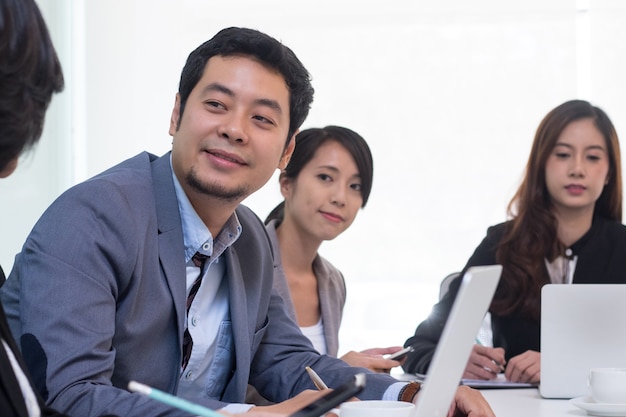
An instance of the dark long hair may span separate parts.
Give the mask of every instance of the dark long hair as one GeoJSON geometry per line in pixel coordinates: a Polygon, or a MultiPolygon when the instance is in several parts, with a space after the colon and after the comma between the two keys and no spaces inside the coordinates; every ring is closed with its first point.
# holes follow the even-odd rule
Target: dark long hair
{"type": "Polygon", "coordinates": [[[548,281],[544,265],[544,258],[553,259],[564,253],[565,249],[557,236],[557,220],[552,211],[552,203],[546,184],[545,174],[546,164],[559,136],[566,126],[575,121],[590,118],[605,139],[609,161],[609,180],[595,204],[594,214],[622,222],[622,194],[621,161],[618,137],[614,126],[604,111],[583,100],[572,100],[559,105],[547,114],[541,122],[537,130],[527,164],[524,179],[508,206],[508,212],[512,219],[500,242],[496,252],[496,261],[504,266],[499,287],[491,307],[493,313],[503,315],[518,311],[532,318],[538,319],[540,311],[540,293],[542,285],[548,281]]]}
{"type": "Polygon", "coordinates": [[[0,172],[11,161],[36,144],[42,134],[45,114],[54,92],[59,92],[65,87],[61,67],[43,18],[34,0],[1,0],[0,5],[0,172]]]}
{"type": "MultiPolygon", "coordinates": [[[[320,147],[327,142],[334,141],[340,144],[350,153],[356,164],[361,181],[362,207],[366,205],[371,191],[373,178],[373,158],[369,147],[364,139],[357,133],[347,128],[338,126],[327,126],[323,128],[312,128],[301,131],[296,137],[296,146],[287,166],[281,175],[294,181],[301,171],[313,158],[320,147]]],[[[275,219],[281,222],[284,216],[284,200],[271,211],[265,221],[266,224],[275,219]]]]}

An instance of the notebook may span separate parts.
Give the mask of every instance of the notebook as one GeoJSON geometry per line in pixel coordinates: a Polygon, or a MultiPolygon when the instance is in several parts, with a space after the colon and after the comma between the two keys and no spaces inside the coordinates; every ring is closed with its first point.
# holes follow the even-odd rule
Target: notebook
{"type": "Polygon", "coordinates": [[[464,276],[427,373],[426,377],[427,381],[420,392],[417,404],[415,417],[435,417],[446,416],[454,397],[475,341],[475,337],[487,311],[500,278],[502,267],[498,265],[470,267],[464,276]]]}
{"type": "Polygon", "coordinates": [[[587,383],[589,369],[593,367],[626,367],[626,284],[547,284],[542,289],[541,318],[541,379],[539,390],[543,398],[570,398],[589,395],[587,383]]]}

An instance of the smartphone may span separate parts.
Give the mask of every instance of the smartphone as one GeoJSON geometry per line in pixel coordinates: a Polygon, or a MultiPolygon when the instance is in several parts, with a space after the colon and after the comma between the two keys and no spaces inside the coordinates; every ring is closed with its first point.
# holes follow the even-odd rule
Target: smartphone
{"type": "Polygon", "coordinates": [[[385,357],[387,359],[398,360],[402,360],[405,356],[414,351],[414,350],[413,346],[409,346],[385,357]]]}
{"type": "Polygon", "coordinates": [[[353,397],[357,394],[362,391],[365,386],[366,375],[363,372],[355,375],[353,379],[337,388],[328,392],[328,394],[310,403],[290,416],[288,417],[319,417],[353,397]]]}

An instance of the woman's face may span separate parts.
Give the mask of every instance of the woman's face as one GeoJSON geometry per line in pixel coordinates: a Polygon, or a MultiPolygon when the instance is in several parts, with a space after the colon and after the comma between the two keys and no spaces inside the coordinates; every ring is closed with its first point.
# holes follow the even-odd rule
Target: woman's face
{"type": "Polygon", "coordinates": [[[281,191],[285,199],[285,222],[290,221],[304,234],[321,241],[334,239],[351,225],[363,201],[361,191],[361,179],[355,162],[351,155],[344,147],[333,139],[324,143],[316,152],[314,156],[303,168],[295,180],[281,178],[281,191]]]}
{"type": "Polygon", "coordinates": [[[594,206],[609,178],[609,155],[605,139],[590,117],[572,122],[563,130],[547,160],[545,171],[547,188],[556,211],[563,214],[573,214],[578,212],[593,213],[594,206]]]}

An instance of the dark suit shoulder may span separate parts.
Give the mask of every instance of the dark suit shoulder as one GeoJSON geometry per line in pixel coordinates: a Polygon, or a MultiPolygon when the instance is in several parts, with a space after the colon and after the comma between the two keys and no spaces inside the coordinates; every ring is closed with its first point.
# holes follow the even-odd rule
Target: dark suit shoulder
{"type": "Polygon", "coordinates": [[[251,209],[246,206],[241,204],[236,208],[236,212],[239,220],[243,228],[244,222],[251,227],[255,228],[261,228],[265,229],[265,225],[263,224],[261,220],[251,209]]]}
{"type": "Polygon", "coordinates": [[[500,223],[490,226],[487,230],[487,234],[486,238],[488,238],[491,240],[495,240],[499,241],[507,230],[513,225],[511,220],[504,222],[500,223]]]}
{"type": "Polygon", "coordinates": [[[150,172],[152,162],[158,159],[158,157],[147,152],[143,152],[133,157],[125,160],[116,165],[109,168],[86,181],[86,183],[100,179],[116,179],[114,178],[129,180],[139,172],[150,172]]]}
{"type": "Polygon", "coordinates": [[[508,229],[512,223],[510,220],[506,222],[501,223],[488,227],[486,235],[474,251],[467,263],[463,269],[463,274],[470,266],[490,265],[495,263],[495,255],[497,248],[501,241],[504,234],[508,229]]]}
{"type": "Polygon", "coordinates": [[[618,221],[614,220],[607,219],[599,216],[594,219],[593,228],[598,230],[602,235],[607,236],[610,240],[617,241],[622,241],[626,240],[626,225],[618,221]]]}

